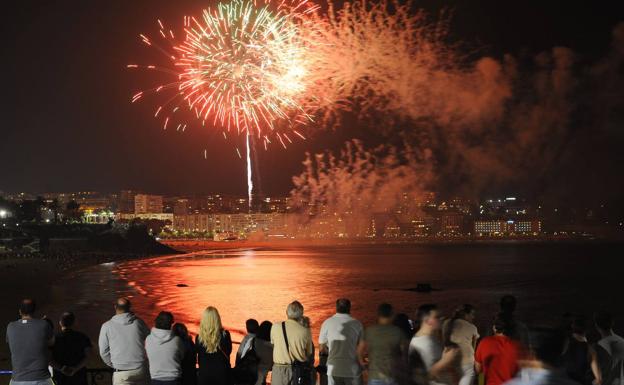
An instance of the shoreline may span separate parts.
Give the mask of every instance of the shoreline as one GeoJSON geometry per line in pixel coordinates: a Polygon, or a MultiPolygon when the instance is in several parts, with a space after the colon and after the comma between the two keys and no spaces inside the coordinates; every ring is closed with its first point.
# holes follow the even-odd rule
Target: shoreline
{"type": "MultiPolygon", "coordinates": [[[[19,302],[24,298],[32,298],[37,301],[37,317],[43,317],[46,309],[50,309],[53,286],[73,273],[77,273],[83,269],[105,263],[136,260],[170,254],[127,253],[119,252],[104,252],[92,251],[90,252],[75,252],[49,253],[45,254],[12,252],[8,253],[0,253],[0,302],[2,306],[0,313],[0,338],[5,342],[6,334],[6,327],[8,323],[18,318],[17,310],[19,302]]],[[[0,350],[0,370],[10,369],[10,354],[6,343],[2,343],[0,350]]],[[[1,384],[4,376],[0,376],[1,384]]]]}
{"type": "Polygon", "coordinates": [[[217,241],[205,239],[161,239],[160,243],[182,252],[225,250],[241,248],[266,248],[315,247],[334,247],[339,246],[352,247],[376,245],[383,246],[403,246],[407,247],[414,246],[432,247],[445,246],[474,246],[478,247],[495,246],[541,246],[592,245],[624,244],[624,240],[614,239],[590,239],[568,238],[555,239],[533,238],[506,239],[486,238],[481,239],[469,238],[450,238],[448,239],[406,240],[370,240],[364,239],[352,240],[329,239],[325,240],[317,239],[304,240],[290,239],[281,239],[262,241],[241,240],[229,241],[217,241]]]}

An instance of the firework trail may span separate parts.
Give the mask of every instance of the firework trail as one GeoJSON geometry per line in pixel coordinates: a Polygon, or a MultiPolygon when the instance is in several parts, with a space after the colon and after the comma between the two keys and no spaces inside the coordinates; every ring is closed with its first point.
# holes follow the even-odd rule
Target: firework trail
{"type": "Polygon", "coordinates": [[[248,203],[250,210],[252,206],[253,179],[252,174],[251,157],[250,152],[251,151],[250,146],[250,139],[251,135],[246,133],[246,152],[247,174],[248,197],[248,203]]]}

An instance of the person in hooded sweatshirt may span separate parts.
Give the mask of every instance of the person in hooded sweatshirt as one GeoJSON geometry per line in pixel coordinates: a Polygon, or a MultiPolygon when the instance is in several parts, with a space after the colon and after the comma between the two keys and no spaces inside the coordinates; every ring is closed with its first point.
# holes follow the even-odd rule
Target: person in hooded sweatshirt
{"type": "Polygon", "coordinates": [[[101,328],[98,342],[100,355],[105,364],[113,368],[113,385],[146,385],[149,381],[147,370],[147,359],[144,344],[149,331],[145,323],[131,312],[131,304],[128,298],[119,298],[114,305],[116,314],[108,321],[103,324],[101,328]]]}
{"type": "Polygon", "coordinates": [[[182,376],[182,361],[184,357],[184,347],[182,339],[176,335],[172,329],[174,319],[172,313],[163,311],[158,314],[155,320],[155,327],[151,329],[151,333],[146,337],[145,346],[149,363],[149,367],[152,385],[180,385],[182,376]]]}

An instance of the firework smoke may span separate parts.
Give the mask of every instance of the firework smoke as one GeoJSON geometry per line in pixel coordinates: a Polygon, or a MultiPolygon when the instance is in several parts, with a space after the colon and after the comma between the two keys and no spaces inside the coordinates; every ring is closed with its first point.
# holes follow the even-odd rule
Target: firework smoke
{"type": "MultiPolygon", "coordinates": [[[[326,24],[319,23],[313,33],[322,34],[331,45],[343,47],[344,62],[332,68],[326,100],[338,108],[326,108],[329,117],[340,116],[340,109],[357,111],[362,119],[372,115],[386,117],[392,127],[402,127],[400,133],[406,142],[402,147],[388,148],[400,162],[380,163],[378,158],[361,156],[352,164],[349,148],[335,158],[327,154],[306,159],[301,176],[294,178],[295,186],[292,195],[307,215],[307,204],[323,206],[328,213],[352,213],[368,224],[375,213],[401,207],[401,193],[408,191],[417,195],[425,190],[444,191],[473,198],[481,198],[483,192],[523,191],[533,197],[551,199],[561,204],[564,198],[578,201],[580,195],[570,192],[571,185],[587,197],[610,196],[609,181],[599,172],[609,161],[611,155],[586,153],[593,146],[613,149],[622,139],[622,130],[616,128],[623,120],[622,80],[621,73],[624,61],[624,23],[614,29],[613,49],[605,58],[590,66],[580,66],[577,54],[565,47],[555,47],[551,51],[538,54],[529,65],[507,54],[502,60],[486,57],[470,62],[462,59],[455,47],[444,42],[446,23],[427,24],[422,13],[410,13],[407,7],[396,6],[395,12],[387,11],[387,5],[370,5],[360,1],[339,11],[331,10],[326,24]],[[383,204],[367,197],[378,197],[379,188],[369,180],[384,181],[388,186],[383,204]],[[349,198],[363,196],[360,207],[349,198]],[[429,154],[425,157],[402,157],[414,153],[429,154]],[[391,181],[378,175],[394,175],[391,181]],[[351,202],[345,208],[341,200],[351,202]]],[[[327,52],[319,57],[330,65],[331,48],[322,44],[318,49],[327,52]]],[[[362,144],[358,144],[358,154],[368,154],[362,144]]],[[[326,215],[311,222],[328,221],[326,215]]]]}

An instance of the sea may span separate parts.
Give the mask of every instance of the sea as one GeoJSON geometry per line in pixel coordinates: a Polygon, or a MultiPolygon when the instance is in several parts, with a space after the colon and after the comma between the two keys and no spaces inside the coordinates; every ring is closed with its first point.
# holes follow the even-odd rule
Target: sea
{"type": "Polygon", "coordinates": [[[436,303],[444,315],[450,316],[455,308],[463,304],[471,304],[477,308],[476,323],[482,335],[488,335],[501,295],[512,294],[518,298],[517,317],[529,325],[557,327],[567,314],[591,315],[596,310],[612,311],[620,321],[624,318],[622,295],[624,264],[624,246],[613,244],[528,243],[510,242],[455,244],[381,245],[377,244],[330,246],[253,248],[200,251],[187,254],[165,256],[119,263],[106,263],[70,273],[54,285],[46,314],[53,318],[65,310],[73,310],[77,316],[77,326],[97,341],[100,325],[114,314],[113,301],[120,296],[130,296],[135,313],[151,326],[156,315],[163,310],[173,312],[176,321],[186,324],[191,332],[196,332],[202,311],[209,305],[219,310],[224,328],[231,330],[233,341],[240,341],[244,333],[245,321],[250,318],[278,322],[284,319],[287,303],[299,299],[311,321],[314,338],[318,336],[321,323],[335,312],[335,299],[345,297],[352,301],[352,314],[366,325],[374,323],[377,305],[386,302],[392,304],[396,312],[412,316],[420,304],[436,303]],[[414,290],[419,285],[430,285],[432,291],[422,292],[414,290]]]}

